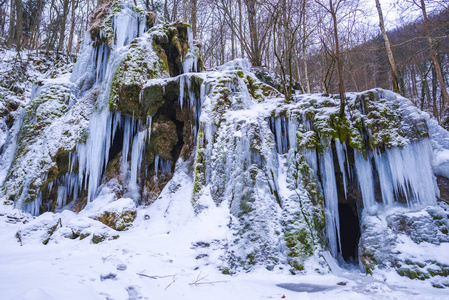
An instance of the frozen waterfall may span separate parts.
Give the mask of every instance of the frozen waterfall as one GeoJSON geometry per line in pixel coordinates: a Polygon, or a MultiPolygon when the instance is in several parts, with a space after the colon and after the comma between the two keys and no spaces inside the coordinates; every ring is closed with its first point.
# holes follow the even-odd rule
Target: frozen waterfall
{"type": "MultiPolygon", "coordinates": [[[[433,153],[429,139],[425,138],[419,141],[411,142],[402,147],[377,148],[373,151],[367,150],[364,155],[358,150],[349,147],[338,139],[330,141],[324,141],[325,147],[321,150],[321,154],[317,156],[317,150],[305,148],[299,151],[316,174],[316,178],[321,178],[322,190],[325,199],[326,227],[330,250],[335,257],[340,249],[339,188],[343,189],[340,194],[347,198],[349,184],[355,180],[360,192],[364,210],[370,214],[375,214],[380,203],[386,208],[403,202],[412,209],[435,205],[438,189],[432,167],[433,153]],[[339,185],[336,178],[336,172],[341,173],[341,182],[339,185]],[[349,152],[353,152],[353,160],[351,164],[349,152]],[[376,194],[377,189],[380,193],[376,194]]],[[[297,136],[307,136],[313,128],[313,124],[303,115],[298,117],[293,115],[289,116],[270,117],[268,121],[276,143],[276,149],[279,155],[289,155],[290,151],[298,151],[297,147],[300,141],[297,136]],[[300,131],[305,129],[306,133],[300,131]]]]}

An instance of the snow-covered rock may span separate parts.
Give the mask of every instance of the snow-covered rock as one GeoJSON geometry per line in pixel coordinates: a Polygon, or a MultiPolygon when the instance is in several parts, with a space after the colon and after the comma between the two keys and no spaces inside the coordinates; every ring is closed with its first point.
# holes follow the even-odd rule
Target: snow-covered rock
{"type": "Polygon", "coordinates": [[[101,210],[90,216],[90,218],[97,220],[106,225],[116,230],[121,231],[125,230],[132,226],[132,224],[136,216],[137,211],[136,206],[133,200],[129,198],[121,198],[105,206],[101,210]]]}
{"type": "Polygon", "coordinates": [[[100,222],[86,217],[77,217],[70,220],[63,228],[59,229],[53,239],[56,243],[61,238],[75,239],[79,238],[79,240],[89,239],[92,243],[97,244],[107,240],[114,240],[119,238],[119,233],[100,222]]]}
{"type": "Polygon", "coordinates": [[[445,209],[437,206],[418,211],[411,211],[404,208],[398,207],[380,212],[375,216],[363,215],[362,235],[360,243],[359,253],[361,262],[365,267],[368,273],[376,272],[377,268],[383,269],[394,268],[399,275],[421,280],[430,279],[434,286],[449,285],[449,281],[442,279],[449,275],[449,259],[445,254],[449,249],[449,212],[446,204],[445,209]]]}
{"type": "Polygon", "coordinates": [[[55,213],[48,212],[41,215],[30,222],[24,225],[17,231],[16,236],[17,239],[21,245],[24,245],[39,242],[37,243],[47,244],[53,234],[61,225],[61,220],[55,213]]]}

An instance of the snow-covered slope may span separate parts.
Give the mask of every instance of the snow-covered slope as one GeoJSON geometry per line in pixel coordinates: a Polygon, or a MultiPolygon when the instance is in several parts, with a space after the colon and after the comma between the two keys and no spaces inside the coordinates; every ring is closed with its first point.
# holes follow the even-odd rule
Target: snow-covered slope
{"type": "Polygon", "coordinates": [[[0,288],[6,299],[16,296],[64,299],[78,298],[136,299],[154,296],[159,299],[250,298],[293,296],[300,292],[316,292],[319,297],[395,298],[440,296],[445,293],[431,287],[448,287],[449,171],[449,133],[405,98],[388,91],[376,89],[360,93],[348,93],[345,115],[339,116],[339,98],[331,95],[298,95],[288,100],[276,89],[258,80],[246,59],[235,60],[213,70],[203,71],[199,49],[194,44],[190,27],[186,24],[155,21],[152,15],[127,2],[119,1],[100,8],[73,72],[56,78],[38,80],[26,106],[13,120],[1,151],[1,239],[6,246],[0,252],[4,288],[0,288]],[[48,279],[34,275],[38,268],[52,276],[48,279]],[[42,259],[30,267],[25,265],[37,257],[42,259]],[[348,282],[345,286],[335,284],[342,281],[348,282]]]}

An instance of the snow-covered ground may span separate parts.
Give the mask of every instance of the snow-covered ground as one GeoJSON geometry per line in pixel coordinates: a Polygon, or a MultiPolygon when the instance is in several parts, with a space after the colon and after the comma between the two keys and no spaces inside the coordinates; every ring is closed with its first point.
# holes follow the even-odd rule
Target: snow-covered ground
{"type": "MultiPolygon", "coordinates": [[[[228,205],[224,203],[218,207],[205,210],[195,217],[191,203],[192,179],[184,172],[177,172],[174,179],[166,187],[157,201],[148,207],[140,207],[134,225],[130,230],[121,232],[118,239],[94,244],[88,239],[67,239],[55,232],[46,246],[37,238],[32,239],[33,232],[21,246],[16,237],[16,232],[26,226],[21,222],[14,223],[14,217],[30,221],[34,218],[17,210],[2,199],[0,215],[0,299],[215,299],[433,299],[449,299],[447,290],[433,288],[430,283],[401,277],[394,272],[388,273],[377,272],[375,276],[362,274],[356,268],[335,270],[333,274],[320,274],[313,272],[297,275],[290,275],[288,270],[277,267],[272,271],[258,269],[249,273],[242,272],[232,275],[225,275],[219,270],[220,256],[224,253],[220,241],[233,233],[228,229],[229,217],[228,205]]],[[[101,205],[92,205],[78,214],[68,211],[58,213],[54,216],[60,218],[63,226],[75,218],[82,218],[100,209],[101,205]]],[[[106,192],[93,203],[100,204],[114,200],[106,192]]],[[[44,215],[38,218],[49,218],[44,215]]]]}

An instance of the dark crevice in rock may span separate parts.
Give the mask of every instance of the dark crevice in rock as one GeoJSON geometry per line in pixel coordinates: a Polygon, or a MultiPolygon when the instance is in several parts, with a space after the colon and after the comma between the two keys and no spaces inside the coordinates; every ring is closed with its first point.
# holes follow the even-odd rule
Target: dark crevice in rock
{"type": "MultiPolygon", "coordinates": [[[[123,126],[119,126],[116,132],[109,150],[109,155],[108,164],[118,155],[119,155],[122,150],[123,146],[124,131],[124,127],[123,126]]],[[[122,118],[122,121],[124,121],[124,118],[122,118]]]]}
{"type": "MultiPolygon", "coordinates": [[[[175,119],[175,120],[172,121],[175,123],[176,127],[176,131],[178,139],[178,141],[176,145],[172,148],[171,153],[173,160],[174,158],[175,163],[176,161],[179,157],[182,149],[184,145],[183,135],[184,123],[183,121],[179,121],[175,119]]],[[[174,170],[174,163],[172,166],[172,173],[174,170]]]]}
{"type": "Polygon", "coordinates": [[[171,77],[175,77],[181,74],[181,71],[182,65],[177,62],[181,60],[179,58],[180,54],[177,48],[174,44],[170,43],[166,43],[168,44],[163,44],[161,45],[164,50],[167,57],[167,59],[169,71],[171,77]]]}

